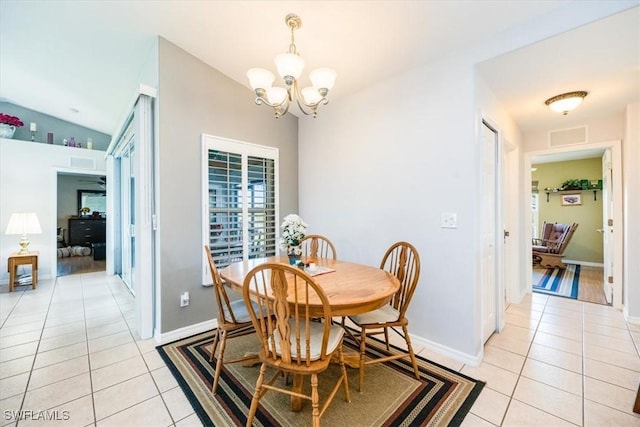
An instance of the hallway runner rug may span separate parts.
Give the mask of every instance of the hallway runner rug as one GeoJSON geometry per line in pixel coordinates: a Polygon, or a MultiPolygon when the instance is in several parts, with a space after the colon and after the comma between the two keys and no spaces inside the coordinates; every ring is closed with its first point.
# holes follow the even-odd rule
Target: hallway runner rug
{"type": "Polygon", "coordinates": [[[562,270],[557,268],[553,269],[549,268],[544,270],[538,269],[533,270],[534,279],[533,291],[542,293],[570,298],[577,299],[578,295],[578,288],[580,273],[580,265],[567,264],[566,269],[562,270]]]}
{"type": "MultiPolygon", "coordinates": [[[[321,424],[327,426],[459,426],[483,388],[484,383],[417,356],[421,380],[415,379],[409,358],[366,366],[364,392],[357,392],[358,369],[348,368],[351,402],[344,401],[344,392],[341,388],[321,419],[321,424]]],[[[214,366],[209,360],[214,331],[210,331],[158,347],[158,351],[187,397],[203,425],[220,427],[227,426],[244,426],[260,366],[245,367],[238,363],[224,365],[216,396],[211,395],[214,366]]],[[[289,411],[289,396],[270,391],[261,401],[254,423],[257,426],[298,426],[311,425],[311,409],[308,401],[304,401],[301,412],[289,411]]],[[[230,360],[260,348],[255,334],[227,340],[225,359],[230,360]]],[[[329,392],[335,378],[339,375],[339,365],[331,364],[329,368],[319,375],[319,390],[321,405],[329,392]]],[[[367,357],[378,357],[388,354],[384,344],[373,338],[367,342],[367,357]]],[[[344,345],[345,352],[357,352],[358,348],[350,337],[345,336],[344,345]]],[[[308,393],[309,379],[305,378],[304,391],[308,393]]]]}

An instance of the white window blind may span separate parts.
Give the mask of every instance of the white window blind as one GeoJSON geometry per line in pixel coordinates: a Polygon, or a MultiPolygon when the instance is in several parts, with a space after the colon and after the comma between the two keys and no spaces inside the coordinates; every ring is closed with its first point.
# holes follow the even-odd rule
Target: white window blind
{"type": "MultiPolygon", "coordinates": [[[[276,254],[278,214],[277,209],[278,181],[277,177],[278,153],[277,149],[204,135],[203,140],[203,227],[204,243],[210,247],[216,266],[222,268],[233,262],[256,258],[272,256],[276,254]]],[[[211,278],[205,257],[203,261],[203,284],[211,284],[211,278]]]]}

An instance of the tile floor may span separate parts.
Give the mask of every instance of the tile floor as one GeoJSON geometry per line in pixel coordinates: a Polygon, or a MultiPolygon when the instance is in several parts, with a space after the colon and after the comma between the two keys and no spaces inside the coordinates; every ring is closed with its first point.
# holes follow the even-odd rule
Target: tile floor
{"type": "MultiPolygon", "coordinates": [[[[29,289],[0,294],[0,426],[29,425],[100,426],[199,426],[200,422],[177,384],[157,353],[153,340],[139,340],[132,331],[134,300],[118,279],[100,272],[61,277],[56,281],[42,281],[34,292],[29,289]]],[[[507,307],[505,331],[492,337],[486,346],[484,362],[478,367],[471,367],[419,348],[421,355],[488,383],[462,425],[469,426],[640,426],[640,417],[631,412],[640,376],[640,359],[637,348],[640,338],[640,326],[626,323],[621,313],[609,307],[537,294],[532,294],[519,304],[507,307]]]]}

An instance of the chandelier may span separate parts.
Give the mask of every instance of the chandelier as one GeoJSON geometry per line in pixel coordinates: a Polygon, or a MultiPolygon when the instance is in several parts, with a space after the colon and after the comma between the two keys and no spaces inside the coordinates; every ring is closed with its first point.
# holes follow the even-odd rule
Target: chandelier
{"type": "Polygon", "coordinates": [[[328,103],[327,94],[334,84],[337,72],[329,68],[319,68],[312,71],[309,75],[312,85],[300,90],[298,80],[304,68],[304,61],[299,55],[295,46],[294,31],[302,26],[301,18],[294,14],[288,14],[284,19],[291,32],[291,42],[287,53],[280,54],[275,57],[275,62],[278,73],[284,80],[287,89],[273,85],[275,78],[273,73],[263,68],[251,68],[247,73],[250,85],[256,94],[255,104],[259,105],[263,104],[273,108],[276,119],[286,114],[291,104],[295,100],[300,110],[306,115],[317,117],[317,109],[319,105],[328,103]]]}

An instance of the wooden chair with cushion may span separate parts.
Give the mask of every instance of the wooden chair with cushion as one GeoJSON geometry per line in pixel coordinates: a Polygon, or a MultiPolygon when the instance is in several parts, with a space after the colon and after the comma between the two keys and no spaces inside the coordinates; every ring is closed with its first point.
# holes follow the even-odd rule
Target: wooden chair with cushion
{"type": "Polygon", "coordinates": [[[406,313],[418,282],[420,274],[420,257],[415,247],[408,242],[398,242],[391,246],[385,254],[380,265],[381,269],[385,270],[397,277],[400,282],[400,288],[387,305],[379,309],[366,313],[348,317],[352,322],[361,329],[360,344],[359,373],[359,390],[363,392],[364,378],[364,370],[366,365],[388,361],[407,357],[411,360],[416,378],[419,379],[419,373],[416,360],[408,332],[408,321],[406,313]],[[384,334],[387,350],[390,350],[389,341],[389,329],[401,336],[406,342],[407,349],[406,353],[394,354],[365,361],[366,341],[367,336],[379,334],[384,334]],[[401,327],[402,333],[396,328],[401,327]]]}
{"type": "Polygon", "coordinates": [[[216,394],[220,375],[224,363],[233,363],[252,360],[257,360],[255,355],[251,355],[245,356],[231,360],[224,360],[224,355],[227,339],[255,333],[255,330],[243,298],[231,302],[216,268],[209,246],[203,246],[209,263],[213,284],[213,288],[218,310],[217,327],[209,361],[212,362],[217,348],[218,348],[216,359],[214,379],[212,389],[212,394],[216,394]]]}
{"type": "Polygon", "coordinates": [[[297,267],[276,263],[266,263],[256,267],[248,273],[243,284],[243,297],[247,306],[251,306],[250,315],[259,338],[260,344],[259,358],[262,363],[254,392],[246,425],[251,426],[261,398],[270,390],[284,393],[296,398],[311,400],[313,426],[319,426],[321,418],[341,385],[344,385],[345,401],[350,401],[347,375],[342,351],[343,327],[330,323],[331,311],[326,294],[313,278],[297,267]],[[337,356],[340,364],[341,374],[321,408],[318,392],[318,374],[326,370],[333,355],[337,356]],[[293,390],[276,385],[275,381],[280,377],[279,373],[294,374],[293,390]],[[302,380],[303,376],[311,376],[311,394],[302,394],[302,380]],[[310,313],[308,302],[322,306],[322,313],[310,313]],[[274,375],[265,381],[265,376],[268,368],[276,369],[274,375]],[[324,322],[313,322],[312,314],[316,317],[322,315],[324,322]]]}
{"type": "Polygon", "coordinates": [[[570,225],[566,224],[550,223],[544,222],[542,230],[542,236],[538,239],[534,238],[532,242],[532,258],[534,264],[539,264],[544,267],[549,268],[554,268],[565,269],[566,265],[562,261],[564,254],[566,248],[579,224],[575,223],[570,225]]]}
{"type": "Polygon", "coordinates": [[[313,235],[308,235],[303,238],[301,242],[302,254],[308,258],[323,258],[336,259],[337,255],[335,247],[331,241],[324,236],[315,234],[313,235]]]}

